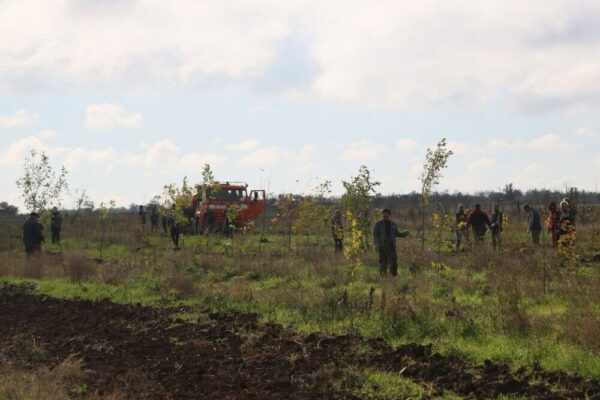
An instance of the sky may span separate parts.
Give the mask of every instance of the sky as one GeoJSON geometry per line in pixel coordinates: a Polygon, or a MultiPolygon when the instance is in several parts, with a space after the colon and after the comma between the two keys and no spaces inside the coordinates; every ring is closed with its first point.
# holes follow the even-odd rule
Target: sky
{"type": "Polygon", "coordinates": [[[322,0],[286,1],[80,0],[0,0],[0,200],[22,205],[15,182],[21,176],[24,158],[32,148],[47,153],[55,167],[66,166],[71,193],[64,204],[72,203],[76,191],[86,190],[96,202],[114,200],[120,205],[146,202],[168,183],[180,183],[184,176],[198,183],[204,163],[209,163],[220,181],[247,181],[251,188],[264,188],[273,193],[307,193],[322,180],[332,180],[334,195],[343,193],[341,182],[356,174],[362,164],[369,166],[382,194],[416,191],[426,149],[445,137],[454,153],[438,189],[467,192],[497,190],[511,181],[518,189],[578,187],[589,190],[600,190],[600,4],[594,0],[467,1],[400,0],[386,1],[322,0]]]}

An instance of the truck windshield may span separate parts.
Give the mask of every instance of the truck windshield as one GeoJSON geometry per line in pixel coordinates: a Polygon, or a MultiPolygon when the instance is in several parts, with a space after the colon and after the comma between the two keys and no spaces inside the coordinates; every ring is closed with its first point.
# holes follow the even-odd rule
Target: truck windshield
{"type": "Polygon", "coordinates": [[[246,190],[240,189],[222,189],[214,191],[210,190],[208,193],[209,198],[214,200],[235,201],[244,200],[246,197],[246,190]]]}

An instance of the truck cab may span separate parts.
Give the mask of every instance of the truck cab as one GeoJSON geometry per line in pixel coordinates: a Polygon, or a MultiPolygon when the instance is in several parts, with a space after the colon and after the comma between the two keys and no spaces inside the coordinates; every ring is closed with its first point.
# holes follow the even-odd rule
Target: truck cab
{"type": "Polygon", "coordinates": [[[206,226],[207,213],[212,212],[214,216],[214,221],[213,230],[218,232],[221,231],[225,220],[225,214],[229,207],[236,205],[240,210],[234,223],[238,227],[248,226],[262,214],[266,207],[266,194],[264,190],[252,190],[248,191],[248,185],[245,183],[237,183],[225,182],[212,185],[205,188],[198,198],[194,200],[196,222],[200,233],[204,233],[206,226]]]}

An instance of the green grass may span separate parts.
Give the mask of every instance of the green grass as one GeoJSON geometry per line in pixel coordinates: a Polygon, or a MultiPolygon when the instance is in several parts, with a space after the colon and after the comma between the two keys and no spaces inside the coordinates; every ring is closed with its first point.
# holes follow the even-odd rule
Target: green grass
{"type": "MultiPolygon", "coordinates": [[[[387,372],[369,369],[363,370],[350,370],[346,370],[346,375],[342,384],[348,390],[353,394],[362,398],[373,400],[417,400],[425,397],[431,398],[430,390],[418,384],[417,384],[395,372],[387,372]]],[[[460,400],[461,397],[452,393],[444,393],[444,396],[434,397],[437,400],[460,400]]]]}
{"type": "MultiPolygon", "coordinates": [[[[197,305],[201,309],[259,312],[264,320],[274,321],[304,334],[318,331],[334,334],[357,332],[366,337],[382,337],[394,345],[410,342],[433,343],[435,351],[461,356],[477,364],[489,359],[508,363],[515,368],[539,363],[545,369],[566,371],[600,379],[600,354],[579,344],[564,340],[562,318],[570,313],[575,300],[562,292],[564,281],[573,278],[561,269],[551,269],[554,278],[548,282],[547,294],[541,296],[537,274],[520,292],[519,311],[528,319],[542,322],[542,328],[532,325],[527,332],[513,331],[505,321],[506,315],[496,280],[507,277],[495,274],[496,265],[469,266],[470,256],[444,251],[442,255],[443,269],[436,269],[424,262],[418,275],[410,275],[406,263],[410,254],[401,254],[400,275],[395,281],[379,280],[374,253],[368,253],[363,260],[365,266],[354,280],[350,279],[344,261],[325,257],[331,254],[331,248],[312,245],[320,239],[312,236],[308,247],[304,237],[295,238],[291,253],[285,250],[284,235],[268,234],[269,242],[262,245],[262,255],[258,254],[258,234],[252,233],[242,240],[233,242],[218,238],[186,237],[182,251],[173,252],[167,237],[150,236],[147,246],[117,243],[104,246],[103,259],[123,265],[127,272],[122,284],[111,285],[96,278],[89,282],[75,283],[65,278],[49,278],[36,281],[4,276],[0,281],[34,282],[39,292],[62,298],[107,299],[122,303],[138,303],[154,306],[166,306],[182,304],[197,305]],[[169,282],[174,275],[191,284],[192,290],[188,293],[169,282]],[[455,308],[461,313],[456,318],[446,315],[455,308]],[[374,289],[371,307],[369,294],[374,289]]],[[[99,258],[99,244],[79,238],[68,238],[59,246],[48,246],[47,250],[68,256],[71,252],[82,251],[91,258],[99,258]]],[[[598,281],[598,270],[582,267],[577,272],[589,282],[598,281]]],[[[592,304],[589,312],[600,313],[600,306],[592,304]]],[[[514,242],[525,241],[526,237],[518,233],[514,242]]],[[[194,315],[184,315],[185,319],[194,320],[194,315]]]]}
{"type": "Polygon", "coordinates": [[[391,373],[374,370],[365,370],[357,373],[350,373],[349,379],[354,381],[353,387],[351,387],[351,391],[356,395],[367,399],[380,400],[409,399],[420,399],[424,396],[426,392],[424,388],[403,377],[396,373],[391,373]]]}

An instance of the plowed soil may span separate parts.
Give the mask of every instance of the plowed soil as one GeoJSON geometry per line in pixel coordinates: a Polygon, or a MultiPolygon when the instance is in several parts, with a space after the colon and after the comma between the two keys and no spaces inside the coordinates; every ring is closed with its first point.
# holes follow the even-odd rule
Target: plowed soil
{"type": "Polygon", "coordinates": [[[89,390],[99,394],[117,391],[132,399],[346,399],[357,398],[345,390],[344,371],[347,367],[376,369],[396,372],[433,389],[434,394],[449,390],[470,398],[494,398],[502,394],[544,399],[600,399],[600,382],[558,372],[546,372],[539,369],[512,371],[506,366],[488,361],[482,366],[470,365],[463,360],[433,353],[431,347],[413,344],[392,348],[382,340],[366,340],[356,336],[328,336],[317,334],[301,337],[275,324],[258,322],[257,314],[211,314],[208,322],[190,323],[170,318],[174,311],[133,305],[125,305],[104,301],[63,300],[33,293],[23,286],[4,285],[0,293],[0,367],[15,366],[32,369],[42,366],[55,366],[71,355],[80,357],[91,372],[86,379],[89,390]],[[44,350],[37,352],[23,350],[34,344],[44,350]]]}

